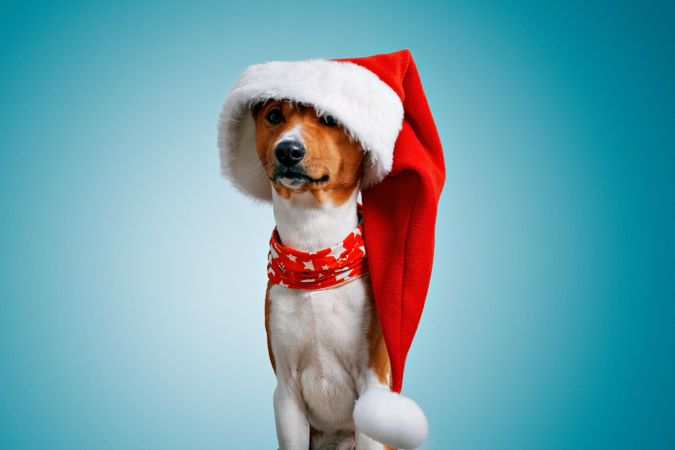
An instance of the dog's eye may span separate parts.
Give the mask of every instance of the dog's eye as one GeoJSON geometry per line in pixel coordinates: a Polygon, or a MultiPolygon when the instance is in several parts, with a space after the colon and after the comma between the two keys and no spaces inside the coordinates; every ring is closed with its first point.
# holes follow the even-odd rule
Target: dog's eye
{"type": "Polygon", "coordinates": [[[337,126],[338,122],[337,121],[334,117],[330,115],[325,115],[327,116],[321,116],[319,122],[323,125],[329,127],[333,127],[337,126]]]}
{"type": "Polygon", "coordinates": [[[280,124],[283,120],[283,115],[281,109],[277,108],[273,108],[267,113],[266,118],[269,123],[275,125],[280,124]]]}

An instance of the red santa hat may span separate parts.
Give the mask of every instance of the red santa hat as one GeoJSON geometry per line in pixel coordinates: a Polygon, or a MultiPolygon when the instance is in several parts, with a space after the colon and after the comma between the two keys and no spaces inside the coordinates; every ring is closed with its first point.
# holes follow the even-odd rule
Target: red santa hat
{"type": "Polygon", "coordinates": [[[219,143],[222,172],[245,194],[263,201],[271,201],[271,185],[262,168],[255,150],[255,127],[250,110],[255,103],[269,99],[289,99],[312,105],[320,113],[333,115],[354,139],[358,140],[366,154],[362,187],[364,233],[371,281],[377,310],[391,364],[393,391],[401,391],[405,361],[420,319],[430,280],[434,248],[434,233],[438,201],[445,178],[444,160],[440,140],[410,50],[396,52],[352,59],[314,60],[291,62],[271,62],[250,66],[240,78],[228,97],[222,111],[219,124],[219,143]]]}

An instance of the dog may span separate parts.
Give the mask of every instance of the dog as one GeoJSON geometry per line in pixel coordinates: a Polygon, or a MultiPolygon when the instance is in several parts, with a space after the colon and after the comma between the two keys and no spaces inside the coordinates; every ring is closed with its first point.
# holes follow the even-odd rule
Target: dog
{"type": "MultiPolygon", "coordinates": [[[[274,405],[278,439],[281,449],[381,450],[390,448],[355,430],[353,415],[355,402],[365,393],[374,390],[390,390],[390,365],[367,274],[345,284],[322,290],[300,290],[269,283],[265,301],[265,322],[270,361],[277,378],[274,405]]],[[[318,251],[339,242],[356,228],[359,220],[357,203],[363,171],[364,150],[331,115],[320,116],[313,107],[286,100],[272,100],[254,105],[252,112],[256,127],[255,136],[257,154],[273,188],[273,210],[279,237],[283,245],[305,252],[318,251]]]]}
{"type": "Polygon", "coordinates": [[[428,425],[423,411],[413,400],[401,395],[405,362],[424,307],[433,264],[435,218],[445,175],[443,149],[410,50],[402,50],[392,53],[337,60],[272,61],[247,67],[227,96],[218,120],[218,143],[222,173],[242,193],[255,200],[272,203],[276,225],[270,240],[265,320],[270,361],[278,379],[273,401],[280,450],[362,450],[411,449],[420,447],[427,437],[428,425]]]}

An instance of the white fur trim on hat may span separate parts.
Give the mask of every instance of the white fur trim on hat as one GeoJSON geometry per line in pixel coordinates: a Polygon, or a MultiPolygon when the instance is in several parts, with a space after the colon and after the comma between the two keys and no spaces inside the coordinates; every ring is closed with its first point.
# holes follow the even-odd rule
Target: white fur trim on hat
{"type": "Polygon", "coordinates": [[[258,158],[255,145],[255,126],[250,107],[261,101],[272,99],[288,99],[312,105],[319,114],[329,114],[335,117],[361,145],[367,154],[369,163],[365,167],[363,183],[364,188],[381,181],[392,168],[394,146],[403,122],[403,105],[397,94],[372,71],[353,63],[328,60],[309,60],[293,62],[270,62],[251,66],[243,73],[230,93],[222,109],[218,126],[218,143],[221,161],[221,171],[239,190],[259,200],[272,200],[270,183],[258,158]]]}

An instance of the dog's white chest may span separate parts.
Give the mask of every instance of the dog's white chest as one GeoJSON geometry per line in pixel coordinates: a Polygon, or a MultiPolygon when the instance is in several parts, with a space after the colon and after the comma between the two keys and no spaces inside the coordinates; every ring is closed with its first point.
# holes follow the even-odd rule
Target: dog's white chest
{"type": "Polygon", "coordinates": [[[270,288],[270,340],[276,364],[277,376],[303,397],[311,423],[322,430],[351,428],[352,412],[358,389],[357,384],[368,369],[368,346],[367,335],[371,314],[370,287],[365,277],[331,289],[308,291],[294,290],[275,285],[270,288]]]}

